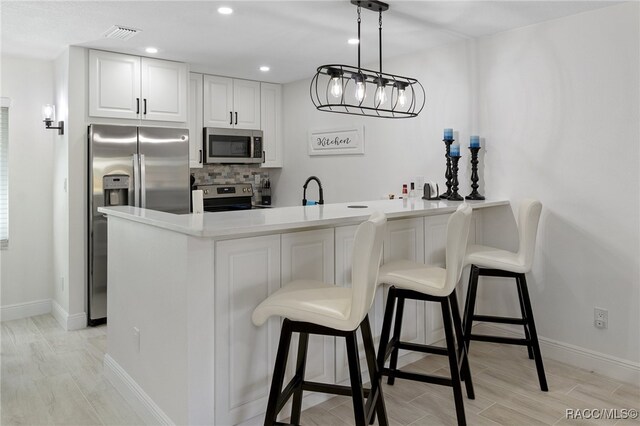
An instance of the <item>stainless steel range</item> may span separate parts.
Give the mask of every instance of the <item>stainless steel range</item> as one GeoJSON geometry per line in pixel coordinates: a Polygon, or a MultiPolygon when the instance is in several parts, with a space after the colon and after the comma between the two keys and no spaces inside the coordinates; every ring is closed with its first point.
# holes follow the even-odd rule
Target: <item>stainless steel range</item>
{"type": "Polygon", "coordinates": [[[200,185],[196,188],[203,191],[203,203],[205,212],[214,212],[238,210],[247,210],[252,208],[252,202],[253,190],[251,184],[234,184],[232,185],[200,185]]]}

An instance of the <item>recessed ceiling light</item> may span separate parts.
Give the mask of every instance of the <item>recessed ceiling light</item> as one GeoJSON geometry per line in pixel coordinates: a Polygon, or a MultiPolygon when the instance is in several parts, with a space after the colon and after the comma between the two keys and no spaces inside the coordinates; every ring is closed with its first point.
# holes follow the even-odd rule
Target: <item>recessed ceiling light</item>
{"type": "Polygon", "coordinates": [[[268,66],[260,66],[260,71],[266,72],[270,70],[270,67],[268,66]]]}
{"type": "Polygon", "coordinates": [[[354,45],[359,44],[359,39],[355,38],[352,38],[348,40],[348,44],[354,45]]]}
{"type": "Polygon", "coordinates": [[[145,50],[147,53],[152,54],[158,53],[158,49],[154,47],[147,47],[145,50]]]}
{"type": "Polygon", "coordinates": [[[218,9],[218,13],[222,14],[223,15],[229,15],[233,13],[233,9],[229,7],[221,7],[219,8],[218,9]]]}

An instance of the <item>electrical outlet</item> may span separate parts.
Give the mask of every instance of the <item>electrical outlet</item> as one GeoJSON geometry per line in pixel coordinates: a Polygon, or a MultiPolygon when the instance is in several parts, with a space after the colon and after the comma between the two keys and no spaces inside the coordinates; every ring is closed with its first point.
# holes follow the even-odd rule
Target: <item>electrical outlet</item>
{"type": "Polygon", "coordinates": [[[135,345],[136,353],[140,353],[140,331],[137,327],[133,327],[134,347],[135,345]]]}
{"type": "Polygon", "coordinates": [[[594,326],[597,328],[603,329],[607,329],[608,327],[608,310],[602,308],[594,307],[594,326]]]}

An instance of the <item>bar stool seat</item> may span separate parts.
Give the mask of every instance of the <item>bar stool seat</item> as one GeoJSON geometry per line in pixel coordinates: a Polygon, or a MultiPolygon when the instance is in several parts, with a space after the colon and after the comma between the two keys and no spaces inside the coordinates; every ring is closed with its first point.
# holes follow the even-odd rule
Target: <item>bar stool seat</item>
{"type": "Polygon", "coordinates": [[[508,251],[481,245],[469,245],[467,249],[466,260],[466,264],[472,264],[481,265],[486,268],[507,270],[516,273],[525,273],[529,271],[522,255],[508,251]]]}
{"type": "Polygon", "coordinates": [[[383,213],[374,213],[368,220],[359,225],[355,235],[353,246],[351,288],[340,287],[313,280],[294,280],[272,294],[255,308],[252,317],[253,323],[257,326],[264,324],[270,316],[278,316],[284,318],[281,331],[264,423],[268,425],[278,424],[277,417],[289,399],[293,398],[290,423],[298,425],[300,421],[303,391],[309,391],[351,396],[354,409],[355,425],[362,426],[372,424],[377,416],[380,425],[386,426],[388,422],[382,391],[381,378],[378,373],[372,334],[367,314],[374,302],[386,219],[383,213]],[[306,359],[310,334],[341,337],[345,338],[349,368],[350,386],[313,382],[305,380],[306,359]],[[284,379],[291,340],[293,332],[299,334],[298,352],[294,377],[283,389],[284,379]],[[359,328],[362,335],[371,384],[371,389],[363,389],[356,333],[359,328]]]}
{"type": "Polygon", "coordinates": [[[388,293],[377,359],[379,374],[388,376],[388,384],[393,385],[396,378],[448,386],[452,386],[458,425],[466,425],[461,382],[464,380],[468,398],[474,399],[474,392],[466,350],[460,314],[455,289],[461,275],[469,231],[472,209],[465,202],[450,217],[447,225],[446,268],[431,266],[407,260],[399,260],[388,262],[381,267],[378,279],[381,284],[387,284],[391,286],[388,293]],[[436,302],[441,306],[446,347],[435,346],[401,341],[401,331],[405,299],[436,302]],[[447,356],[449,360],[450,377],[424,374],[397,369],[398,354],[400,349],[447,356]],[[385,368],[386,358],[390,358],[389,367],[385,368]],[[393,322],[393,335],[390,339],[392,322],[393,322]]]}
{"type": "Polygon", "coordinates": [[[466,346],[468,350],[472,340],[496,343],[526,346],[529,358],[534,359],[541,391],[548,391],[548,387],[530,298],[525,274],[530,272],[532,268],[537,230],[542,207],[539,201],[525,198],[520,204],[518,221],[519,247],[517,253],[491,247],[479,245],[472,245],[468,247],[465,259],[465,264],[471,264],[468,289],[463,321],[466,346]],[[486,315],[479,315],[475,313],[477,290],[480,276],[514,278],[518,295],[521,313],[521,317],[510,317],[486,315]],[[472,329],[474,320],[489,323],[522,325],[525,339],[514,337],[494,336],[483,334],[473,334],[472,329]]]}

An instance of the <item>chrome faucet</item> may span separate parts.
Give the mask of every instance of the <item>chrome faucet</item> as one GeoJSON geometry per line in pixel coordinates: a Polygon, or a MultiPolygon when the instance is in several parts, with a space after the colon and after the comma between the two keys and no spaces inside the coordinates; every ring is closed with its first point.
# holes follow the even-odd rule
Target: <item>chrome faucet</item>
{"type": "Polygon", "coordinates": [[[308,187],[309,182],[313,180],[317,182],[319,189],[319,199],[318,204],[324,204],[323,194],[323,190],[322,185],[319,179],[315,176],[310,176],[305,182],[303,186],[303,196],[302,205],[305,206],[307,202],[306,195],[307,185],[308,187]]]}

